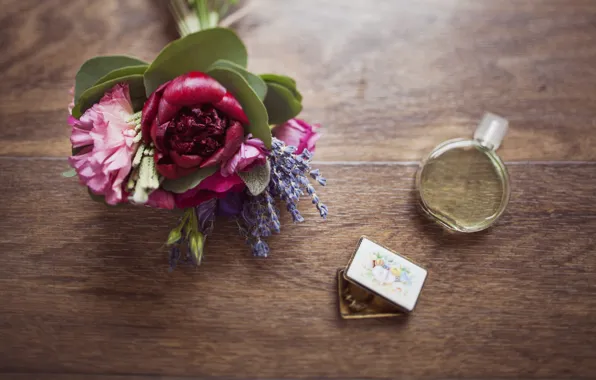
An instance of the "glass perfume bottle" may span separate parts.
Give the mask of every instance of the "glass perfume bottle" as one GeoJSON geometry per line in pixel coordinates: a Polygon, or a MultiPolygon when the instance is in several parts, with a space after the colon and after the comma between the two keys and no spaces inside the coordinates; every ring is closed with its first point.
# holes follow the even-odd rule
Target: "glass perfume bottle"
{"type": "Polygon", "coordinates": [[[504,211],[508,203],[510,194],[509,177],[505,165],[495,152],[500,145],[508,129],[508,120],[487,112],[476,129],[473,139],[456,139],[447,141],[437,146],[422,162],[416,176],[416,184],[422,209],[429,217],[450,230],[461,232],[475,232],[483,230],[494,224],[504,211]]]}

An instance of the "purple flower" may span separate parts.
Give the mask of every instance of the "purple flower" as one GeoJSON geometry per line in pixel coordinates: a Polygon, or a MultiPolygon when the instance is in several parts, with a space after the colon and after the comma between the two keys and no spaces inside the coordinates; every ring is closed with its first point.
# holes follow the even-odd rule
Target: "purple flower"
{"type": "Polygon", "coordinates": [[[220,199],[218,203],[217,214],[226,217],[230,217],[239,215],[243,208],[244,203],[246,199],[246,192],[228,192],[225,197],[220,199]]]}

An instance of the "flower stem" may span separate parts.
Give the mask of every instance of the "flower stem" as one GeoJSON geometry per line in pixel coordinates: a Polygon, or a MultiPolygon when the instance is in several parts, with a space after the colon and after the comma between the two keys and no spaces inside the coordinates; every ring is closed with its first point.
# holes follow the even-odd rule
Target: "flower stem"
{"type": "MultiPolygon", "coordinates": [[[[169,5],[170,11],[175,20],[179,34],[183,37],[189,34],[208,29],[217,27],[224,17],[228,16],[227,14],[231,5],[237,4],[238,0],[169,0],[169,5]]],[[[243,16],[239,16],[229,20],[231,22],[243,16]]]]}

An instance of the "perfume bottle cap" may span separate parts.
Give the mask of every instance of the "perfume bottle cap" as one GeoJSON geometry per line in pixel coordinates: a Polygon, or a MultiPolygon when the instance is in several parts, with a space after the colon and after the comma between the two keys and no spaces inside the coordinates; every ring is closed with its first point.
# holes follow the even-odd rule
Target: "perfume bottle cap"
{"type": "Polygon", "coordinates": [[[477,128],[474,134],[474,139],[476,140],[489,149],[494,150],[498,149],[508,129],[508,120],[492,113],[486,113],[477,128]]]}

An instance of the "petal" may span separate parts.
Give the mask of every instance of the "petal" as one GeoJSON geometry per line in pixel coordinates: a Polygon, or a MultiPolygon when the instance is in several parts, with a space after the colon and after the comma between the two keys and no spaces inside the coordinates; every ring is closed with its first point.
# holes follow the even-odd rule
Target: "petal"
{"type": "Polygon", "coordinates": [[[223,158],[224,148],[222,147],[213,154],[207,159],[203,162],[201,163],[200,168],[203,168],[216,165],[217,164],[222,161],[223,158]]]}
{"type": "Polygon", "coordinates": [[[241,192],[245,189],[245,185],[240,178],[236,175],[226,178],[222,177],[217,173],[206,179],[198,186],[181,194],[174,194],[177,208],[183,208],[194,207],[208,200],[215,198],[222,198],[226,196],[227,192],[241,192]],[[220,189],[225,191],[215,191],[203,188],[203,183],[207,183],[209,187],[220,189]],[[216,183],[218,185],[211,186],[216,183]]]}
{"type": "Polygon", "coordinates": [[[246,199],[246,194],[242,192],[237,192],[233,190],[225,193],[225,197],[221,198],[217,205],[217,211],[218,215],[226,217],[230,217],[238,215],[242,211],[245,199],[246,199]]]}
{"type": "Polygon", "coordinates": [[[149,99],[145,103],[143,107],[141,120],[143,139],[147,144],[151,142],[150,137],[150,129],[157,115],[159,103],[162,97],[164,88],[170,83],[166,82],[150,95],[149,99]]]}
{"type": "Polygon", "coordinates": [[[122,184],[124,180],[128,175],[130,171],[130,165],[122,169],[117,172],[116,176],[113,176],[113,181],[110,186],[110,187],[106,189],[105,197],[106,203],[111,205],[115,205],[122,202],[123,200],[122,184]]]}
{"type": "Polygon", "coordinates": [[[170,104],[178,107],[189,106],[207,103],[216,103],[220,101],[226,93],[225,88],[214,79],[202,72],[194,71],[178,77],[172,80],[169,86],[165,89],[163,98],[170,104]]]}
{"type": "Polygon", "coordinates": [[[78,119],[75,118],[71,115],[70,114],[67,120],[67,123],[72,126],[74,126],[79,122],[78,119]]]}
{"type": "Polygon", "coordinates": [[[72,146],[75,148],[91,145],[93,144],[93,139],[90,134],[88,130],[80,128],[76,125],[72,127],[72,131],[70,139],[72,146]]]}
{"type": "Polygon", "coordinates": [[[103,171],[106,173],[124,168],[125,168],[131,164],[130,160],[131,154],[124,148],[119,149],[107,159],[104,163],[103,171]]]}
{"type": "Polygon", "coordinates": [[[238,121],[233,121],[231,126],[228,129],[226,133],[226,139],[223,147],[220,149],[201,164],[201,168],[205,167],[212,166],[222,161],[227,159],[236,153],[240,147],[244,138],[244,131],[242,126],[238,121]]]}
{"type": "Polygon", "coordinates": [[[318,141],[321,136],[319,133],[315,133],[311,135],[306,143],[306,149],[308,149],[311,153],[315,153],[316,143],[318,141]]]}
{"type": "Polygon", "coordinates": [[[264,144],[263,141],[257,138],[252,138],[251,135],[249,135],[244,144],[257,148],[262,151],[265,152],[266,149],[264,144]]]}
{"type": "Polygon", "coordinates": [[[239,102],[235,98],[230,92],[226,92],[223,98],[218,102],[213,104],[214,107],[220,111],[225,113],[230,118],[238,121],[243,124],[249,124],[249,121],[239,102]]]}
{"type": "Polygon", "coordinates": [[[238,152],[238,153],[225,162],[225,164],[222,164],[220,171],[222,175],[222,176],[226,177],[231,175],[236,172],[238,167],[242,160],[242,156],[241,152],[243,149],[243,147],[241,147],[238,152]]]}
{"type": "Polygon", "coordinates": [[[212,192],[213,191],[201,190],[196,188],[181,194],[175,194],[174,196],[176,207],[182,209],[198,206],[200,204],[204,202],[217,197],[218,193],[212,192]]]}
{"type": "Polygon", "coordinates": [[[170,157],[165,157],[160,153],[156,153],[154,157],[156,164],[156,168],[157,172],[166,178],[171,179],[176,179],[182,177],[191,173],[197,169],[193,168],[188,169],[182,168],[175,164],[171,161],[170,157]]]}
{"type": "Polygon", "coordinates": [[[232,124],[229,128],[226,133],[226,138],[224,148],[226,151],[226,156],[230,156],[238,150],[242,143],[244,139],[244,130],[242,126],[239,122],[232,122],[232,124]]]}
{"type": "Polygon", "coordinates": [[[200,183],[198,187],[203,190],[208,190],[220,193],[226,192],[236,185],[244,184],[243,180],[239,176],[235,174],[227,177],[222,176],[219,171],[214,174],[206,178],[200,183]]]}
{"type": "Polygon", "coordinates": [[[281,125],[276,126],[272,131],[274,136],[282,141],[287,145],[297,147],[295,154],[300,154],[304,149],[308,149],[310,152],[314,151],[315,145],[320,136],[316,131],[321,127],[317,124],[311,125],[300,119],[292,119],[281,125]]]}
{"type": "Polygon", "coordinates": [[[109,178],[102,173],[98,172],[91,178],[85,183],[95,194],[99,195],[103,195],[106,189],[109,185],[109,178]]]}
{"type": "Polygon", "coordinates": [[[286,145],[290,146],[299,147],[302,136],[305,134],[305,130],[293,119],[292,119],[281,125],[276,126],[272,131],[274,136],[279,139],[283,141],[286,145]]]}
{"type": "Polygon", "coordinates": [[[195,155],[180,155],[173,150],[169,152],[171,158],[174,163],[182,168],[194,168],[199,166],[203,159],[201,156],[195,155]]]}
{"type": "Polygon", "coordinates": [[[243,143],[236,153],[230,158],[222,163],[220,172],[225,177],[238,172],[245,171],[257,165],[263,165],[266,161],[266,155],[263,142],[258,139],[247,138],[246,142],[243,143]]]}
{"type": "Polygon", "coordinates": [[[183,106],[174,105],[167,101],[164,96],[161,100],[158,108],[158,112],[157,119],[158,123],[164,123],[168,122],[173,119],[183,106]]]}
{"type": "Polygon", "coordinates": [[[128,83],[124,83],[120,84],[117,84],[109,91],[104,94],[99,103],[101,105],[108,108],[117,109],[122,111],[127,114],[131,115],[133,114],[132,103],[130,96],[129,86],[128,83]]]}
{"type": "Polygon", "coordinates": [[[165,136],[170,123],[169,121],[162,124],[158,126],[157,123],[157,119],[155,119],[151,127],[151,137],[155,144],[158,150],[162,151],[166,151],[165,144],[165,136]]]}
{"type": "Polygon", "coordinates": [[[77,155],[72,156],[68,158],[69,163],[71,167],[75,168],[78,171],[88,160],[91,155],[91,152],[93,147],[89,146],[80,150],[77,155]]]}
{"type": "Polygon", "coordinates": [[[158,189],[150,193],[148,200],[146,204],[151,207],[171,210],[174,209],[175,205],[174,195],[172,193],[159,189],[158,189]]]}

